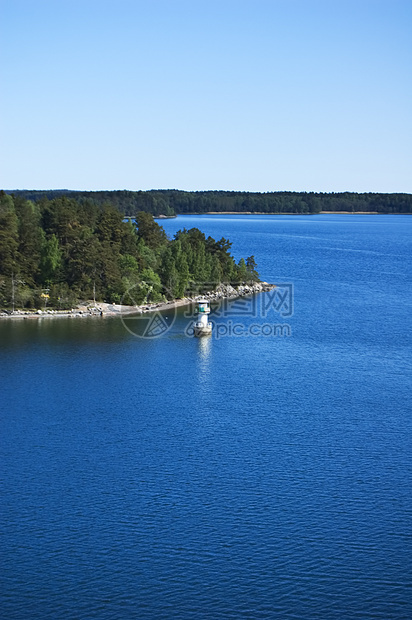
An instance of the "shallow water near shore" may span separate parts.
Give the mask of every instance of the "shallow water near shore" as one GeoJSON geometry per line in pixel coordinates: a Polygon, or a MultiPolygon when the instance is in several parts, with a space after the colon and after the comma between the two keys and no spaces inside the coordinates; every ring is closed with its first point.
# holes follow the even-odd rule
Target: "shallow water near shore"
{"type": "Polygon", "coordinates": [[[1,505],[1,616],[11,620],[75,618],[124,619],[351,619],[409,620],[412,615],[412,535],[411,294],[412,218],[405,216],[225,216],[183,216],[161,222],[168,234],[195,226],[217,239],[230,238],[236,259],[254,254],[262,279],[280,285],[282,297],[268,293],[213,308],[214,336],[195,340],[186,329],[192,319],[187,307],[161,313],[161,336],[141,338],[132,320],[114,317],[0,322],[2,500],[1,505]]]}

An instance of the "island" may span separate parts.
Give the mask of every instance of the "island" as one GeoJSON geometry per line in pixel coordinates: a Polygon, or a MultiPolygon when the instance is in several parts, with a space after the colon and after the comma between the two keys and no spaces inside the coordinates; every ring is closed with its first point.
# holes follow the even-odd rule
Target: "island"
{"type": "Polygon", "coordinates": [[[260,282],[254,255],[235,261],[230,252],[232,243],[224,237],[217,241],[196,228],[179,230],[171,240],[149,212],[137,212],[135,219],[126,220],[116,207],[108,203],[100,205],[86,199],[60,196],[50,200],[46,197],[36,203],[21,196],[0,192],[0,316],[27,316],[102,315],[123,312],[144,312],[163,307],[171,303],[189,303],[201,296],[213,299],[250,294],[271,288],[270,284],[260,282]]]}

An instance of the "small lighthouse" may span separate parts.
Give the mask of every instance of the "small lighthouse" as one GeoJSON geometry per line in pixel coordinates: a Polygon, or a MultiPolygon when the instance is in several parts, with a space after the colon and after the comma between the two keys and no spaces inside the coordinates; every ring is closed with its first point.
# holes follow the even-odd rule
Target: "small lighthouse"
{"type": "Polygon", "coordinates": [[[198,319],[194,325],[194,335],[199,336],[210,335],[212,332],[212,323],[208,321],[208,316],[210,313],[210,304],[208,300],[204,299],[198,300],[198,305],[197,309],[198,319]]]}

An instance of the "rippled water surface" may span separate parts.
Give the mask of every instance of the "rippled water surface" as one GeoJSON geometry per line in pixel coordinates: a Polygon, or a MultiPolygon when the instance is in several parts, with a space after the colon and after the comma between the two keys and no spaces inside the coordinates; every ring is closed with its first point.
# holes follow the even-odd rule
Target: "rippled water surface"
{"type": "Polygon", "coordinates": [[[215,327],[221,326],[220,337],[194,339],[184,335],[189,320],[183,311],[163,315],[172,327],[159,338],[137,338],[116,318],[4,321],[0,322],[2,499],[1,504],[1,617],[7,620],[54,619],[303,619],[410,619],[412,615],[412,551],[411,292],[412,218],[405,216],[185,216],[163,223],[168,233],[195,226],[216,238],[229,237],[235,257],[254,255],[263,280],[293,284],[294,316],[286,317],[274,309],[263,317],[261,301],[248,315],[241,305],[214,315],[215,327]],[[288,324],[291,335],[227,335],[230,322],[245,325],[288,324]]]}

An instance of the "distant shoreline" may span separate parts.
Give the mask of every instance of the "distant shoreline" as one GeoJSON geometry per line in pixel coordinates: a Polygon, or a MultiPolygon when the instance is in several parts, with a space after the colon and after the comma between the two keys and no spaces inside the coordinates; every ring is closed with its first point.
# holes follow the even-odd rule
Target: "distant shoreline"
{"type": "MultiPolygon", "coordinates": [[[[334,214],[357,215],[412,215],[412,213],[395,212],[391,213],[375,211],[321,211],[314,213],[281,212],[236,211],[208,211],[206,212],[199,212],[179,213],[172,216],[158,215],[152,216],[156,219],[164,220],[167,219],[176,219],[177,217],[186,216],[217,215],[266,215],[270,216],[289,215],[296,215],[305,216],[334,214]]],[[[124,219],[135,219],[135,216],[124,216],[124,219]]]]}
{"type": "MultiPolygon", "coordinates": [[[[285,212],[267,213],[269,212],[233,211],[211,211],[204,213],[207,215],[218,215],[222,214],[237,215],[300,215],[315,215],[338,214],[346,214],[355,215],[370,214],[385,215],[385,213],[380,213],[376,211],[321,211],[317,213],[307,213],[285,212]]],[[[202,213],[186,213],[184,214],[177,214],[180,215],[202,215],[202,213]]]]}
{"type": "MultiPolygon", "coordinates": [[[[161,215],[153,216],[155,220],[175,219],[179,217],[190,216],[215,215],[254,215],[277,216],[283,215],[300,216],[324,215],[331,214],[358,215],[412,215],[412,213],[405,213],[397,212],[389,213],[374,211],[320,211],[316,213],[279,212],[237,211],[208,211],[206,212],[201,212],[179,213],[177,215],[169,216],[161,215]]],[[[135,219],[135,216],[124,216],[124,219],[135,219]]]]}

